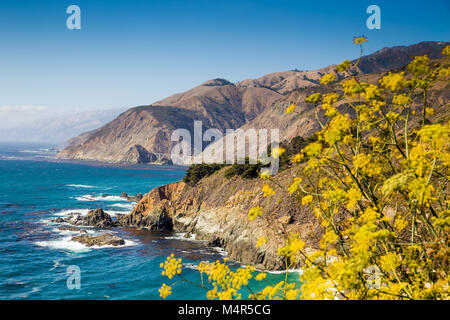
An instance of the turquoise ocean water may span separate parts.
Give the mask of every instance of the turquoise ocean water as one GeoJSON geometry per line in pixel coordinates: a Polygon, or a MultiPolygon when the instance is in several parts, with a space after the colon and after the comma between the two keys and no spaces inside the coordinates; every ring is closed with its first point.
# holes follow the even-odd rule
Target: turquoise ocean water
{"type": "MultiPolygon", "coordinates": [[[[47,146],[28,145],[24,146],[0,145],[0,299],[159,299],[158,289],[163,282],[170,285],[171,281],[161,275],[160,263],[171,253],[184,259],[183,272],[186,279],[199,282],[198,273],[193,270],[200,260],[214,261],[223,257],[224,253],[218,249],[206,247],[204,242],[184,239],[181,234],[166,234],[128,228],[109,230],[126,240],[126,244],[120,247],[100,248],[88,248],[69,239],[78,233],[57,230],[59,225],[51,222],[54,218],[66,215],[70,212],[86,212],[90,209],[101,208],[111,215],[130,212],[134,204],[119,197],[123,191],[129,194],[146,193],[155,187],[179,180],[183,177],[185,169],[180,167],[158,166],[127,166],[61,161],[55,160],[55,151],[47,146]],[[69,289],[67,285],[67,270],[69,266],[77,266],[80,270],[80,289],[69,289]]],[[[174,287],[171,299],[205,299],[205,289],[182,283],[174,287]]],[[[282,280],[283,274],[269,274],[268,279],[274,281],[282,280]]],[[[88,232],[93,234],[107,231],[87,228],[88,232]]],[[[297,276],[293,273],[288,276],[292,278],[297,276]]]]}

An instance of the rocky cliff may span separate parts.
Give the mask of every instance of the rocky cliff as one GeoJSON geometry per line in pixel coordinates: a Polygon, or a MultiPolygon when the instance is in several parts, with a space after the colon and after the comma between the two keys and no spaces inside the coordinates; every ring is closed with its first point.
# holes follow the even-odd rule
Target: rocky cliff
{"type": "Polygon", "coordinates": [[[277,190],[276,197],[264,198],[261,191],[262,181],[258,179],[244,179],[237,177],[226,179],[223,174],[224,170],[219,171],[212,175],[203,179],[195,186],[191,187],[180,181],[154,189],[145,195],[129,215],[120,218],[123,225],[148,228],[152,230],[185,232],[199,240],[206,240],[210,246],[220,246],[227,251],[230,259],[246,264],[250,264],[262,269],[274,270],[283,269],[284,265],[282,260],[277,255],[277,250],[282,244],[284,237],[287,233],[299,232],[309,248],[315,248],[321,235],[321,228],[310,208],[299,206],[296,198],[287,192],[286,186],[291,183],[296,173],[289,168],[276,176],[277,181],[284,187],[277,190]],[[248,217],[249,209],[258,205],[264,206],[264,217],[250,221],[248,217]],[[256,246],[257,239],[263,235],[270,241],[258,249],[256,246]]]}

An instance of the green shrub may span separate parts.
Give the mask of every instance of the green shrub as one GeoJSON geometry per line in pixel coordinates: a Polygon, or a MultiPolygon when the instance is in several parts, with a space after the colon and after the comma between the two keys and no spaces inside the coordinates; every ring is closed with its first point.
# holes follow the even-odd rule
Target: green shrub
{"type": "Polygon", "coordinates": [[[211,175],[225,166],[227,166],[224,164],[192,164],[188,169],[183,179],[184,182],[191,186],[195,185],[203,178],[211,175]]]}

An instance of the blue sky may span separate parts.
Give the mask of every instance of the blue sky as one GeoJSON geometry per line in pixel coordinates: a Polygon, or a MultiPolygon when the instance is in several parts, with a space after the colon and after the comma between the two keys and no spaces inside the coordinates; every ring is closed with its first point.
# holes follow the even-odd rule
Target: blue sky
{"type": "Polygon", "coordinates": [[[66,110],[120,108],[152,103],[175,93],[187,90],[209,79],[222,77],[234,82],[263,75],[267,73],[292,69],[315,69],[357,56],[358,50],[350,41],[355,34],[369,37],[365,53],[370,53],[387,46],[407,45],[426,40],[450,41],[450,28],[448,22],[450,4],[449,0],[407,1],[295,1],[277,0],[177,1],[173,0],[155,1],[116,1],[74,0],[68,1],[0,0],[0,106],[43,106],[47,108],[66,110]],[[381,9],[382,30],[367,30],[366,25],[366,7],[376,3],[381,9]],[[81,9],[82,30],[68,30],[66,26],[66,7],[76,3],[81,9]]]}

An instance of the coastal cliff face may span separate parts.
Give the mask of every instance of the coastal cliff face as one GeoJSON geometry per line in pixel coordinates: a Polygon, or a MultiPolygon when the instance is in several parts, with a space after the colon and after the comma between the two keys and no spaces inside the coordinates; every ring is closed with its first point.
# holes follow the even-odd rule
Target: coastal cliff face
{"type": "MultiPolygon", "coordinates": [[[[276,196],[264,198],[261,191],[262,181],[258,179],[244,179],[237,177],[226,179],[222,170],[210,176],[203,179],[193,188],[181,181],[153,189],[143,197],[130,214],[122,218],[122,225],[148,228],[153,230],[185,232],[189,236],[193,236],[198,240],[206,240],[210,246],[221,247],[226,250],[230,259],[262,269],[273,270],[280,270],[284,268],[284,263],[277,254],[277,249],[282,245],[286,234],[298,232],[306,242],[308,248],[312,249],[316,248],[322,232],[321,227],[310,208],[299,206],[297,199],[286,191],[286,187],[278,189],[276,196]],[[248,217],[249,209],[258,205],[264,206],[264,217],[250,221],[248,217]],[[268,241],[260,248],[256,247],[257,239],[264,235],[268,241]]],[[[291,183],[295,172],[289,169],[277,175],[277,180],[281,185],[285,186],[291,183]]]]}

